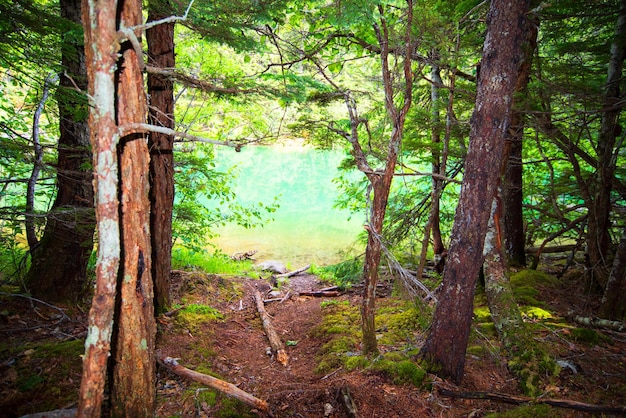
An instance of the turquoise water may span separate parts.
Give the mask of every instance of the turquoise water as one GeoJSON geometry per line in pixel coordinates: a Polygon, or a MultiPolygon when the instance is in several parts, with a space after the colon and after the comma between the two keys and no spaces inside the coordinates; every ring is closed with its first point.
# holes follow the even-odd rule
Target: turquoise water
{"type": "Polygon", "coordinates": [[[261,227],[250,229],[232,225],[217,229],[220,236],[211,241],[228,255],[239,251],[258,250],[256,259],[262,260],[273,259],[282,261],[294,268],[310,263],[325,265],[341,261],[341,252],[363,249],[358,245],[354,247],[358,233],[362,231],[363,217],[356,215],[350,219],[350,212],[333,208],[333,204],[339,193],[332,181],[337,175],[337,166],[344,157],[342,153],[333,151],[322,151],[295,145],[270,147],[254,146],[245,147],[238,153],[230,149],[220,148],[217,153],[218,168],[223,169],[237,164],[237,183],[234,188],[239,201],[244,204],[261,202],[270,203],[278,195],[280,207],[273,215],[274,220],[261,227]]]}

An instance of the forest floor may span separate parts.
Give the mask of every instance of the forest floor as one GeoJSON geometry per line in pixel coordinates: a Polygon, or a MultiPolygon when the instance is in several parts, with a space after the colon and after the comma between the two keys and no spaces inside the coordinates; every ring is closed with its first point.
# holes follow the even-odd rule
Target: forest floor
{"type": "MultiPolygon", "coordinates": [[[[579,417],[612,415],[535,404],[523,407],[498,401],[444,396],[442,389],[457,392],[493,392],[522,397],[516,377],[509,372],[497,338],[481,321],[489,321],[477,312],[466,359],[465,376],[460,385],[455,385],[430,374],[415,376],[389,366],[390,362],[412,360],[427,335],[418,322],[405,315],[407,304],[389,282],[381,289],[378,304],[384,326],[379,330],[381,357],[390,361],[378,363],[359,357],[359,345],[354,333],[359,327],[360,292],[356,289],[324,297],[306,296],[302,294],[327,287],[316,276],[304,273],[285,279],[265,307],[280,338],[286,346],[289,362],[284,367],[271,354],[253,297],[256,289],[265,295],[270,289],[268,278],[232,277],[193,272],[174,271],[174,302],[179,309],[158,318],[157,354],[178,359],[179,365],[221,378],[268,402],[275,417],[480,417],[488,415],[518,417],[579,417]],[[358,411],[356,415],[349,413],[343,396],[348,390],[358,411]]],[[[0,417],[13,417],[61,408],[75,408],[80,377],[80,360],[86,328],[86,312],[73,308],[61,309],[12,293],[5,288],[0,295],[0,417]]],[[[545,392],[539,399],[561,399],[614,407],[626,404],[626,334],[608,330],[581,332],[582,327],[570,321],[572,315],[590,316],[597,305],[597,296],[585,293],[579,275],[571,274],[554,284],[539,287],[535,300],[548,315],[541,318],[527,316],[535,341],[545,346],[553,359],[565,362],[558,375],[546,378],[545,392]]],[[[258,415],[255,410],[198,383],[184,379],[160,365],[157,371],[157,417],[253,417],[258,415]]]]}

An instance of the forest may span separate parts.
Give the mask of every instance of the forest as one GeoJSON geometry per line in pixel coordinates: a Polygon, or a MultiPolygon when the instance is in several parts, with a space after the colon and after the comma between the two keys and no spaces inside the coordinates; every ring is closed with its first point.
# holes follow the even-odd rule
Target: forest
{"type": "MultiPolygon", "coordinates": [[[[256,0],[248,2],[213,0],[1,0],[0,13],[0,271],[0,417],[125,417],[355,417],[457,416],[546,417],[623,416],[626,412],[626,132],[621,122],[626,51],[626,0],[483,0],[256,0]],[[342,154],[337,178],[316,188],[339,190],[335,205],[363,222],[357,241],[333,264],[286,265],[250,248],[227,254],[214,243],[220,227],[264,228],[281,209],[280,195],[244,201],[234,190],[242,180],[236,166],[223,168],[220,151],[265,147],[279,160],[277,146],[282,145],[342,154]]],[[[306,235],[309,219],[303,216],[291,235],[306,235]]]]}

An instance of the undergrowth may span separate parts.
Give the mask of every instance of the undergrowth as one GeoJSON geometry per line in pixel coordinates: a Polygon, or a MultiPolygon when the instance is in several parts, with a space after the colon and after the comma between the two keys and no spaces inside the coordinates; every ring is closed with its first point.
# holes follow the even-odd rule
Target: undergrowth
{"type": "Polygon", "coordinates": [[[210,253],[206,251],[194,251],[181,247],[176,247],[172,252],[172,268],[184,270],[200,270],[206,273],[217,274],[245,275],[248,271],[252,270],[252,261],[248,260],[240,261],[233,260],[225,254],[218,252],[210,253]]]}

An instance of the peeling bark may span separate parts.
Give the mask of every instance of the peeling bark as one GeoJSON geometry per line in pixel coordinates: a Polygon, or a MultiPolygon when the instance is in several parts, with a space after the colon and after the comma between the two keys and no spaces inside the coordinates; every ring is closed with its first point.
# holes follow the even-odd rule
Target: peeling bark
{"type": "MultiPolygon", "coordinates": [[[[147,174],[149,170],[149,156],[145,134],[131,134],[122,138],[118,147],[120,170],[121,213],[123,270],[118,279],[119,294],[116,310],[116,331],[114,344],[111,390],[111,411],[114,416],[153,416],[156,397],[156,374],[155,351],[156,324],[154,314],[154,300],[151,259],[149,183],[147,174]]],[[[129,41],[122,44],[122,53],[117,74],[117,121],[119,126],[131,123],[146,123],[147,103],[140,63],[142,51],[136,51],[129,41]]],[[[142,0],[126,0],[120,14],[120,27],[131,27],[142,23],[142,0]]]]}

